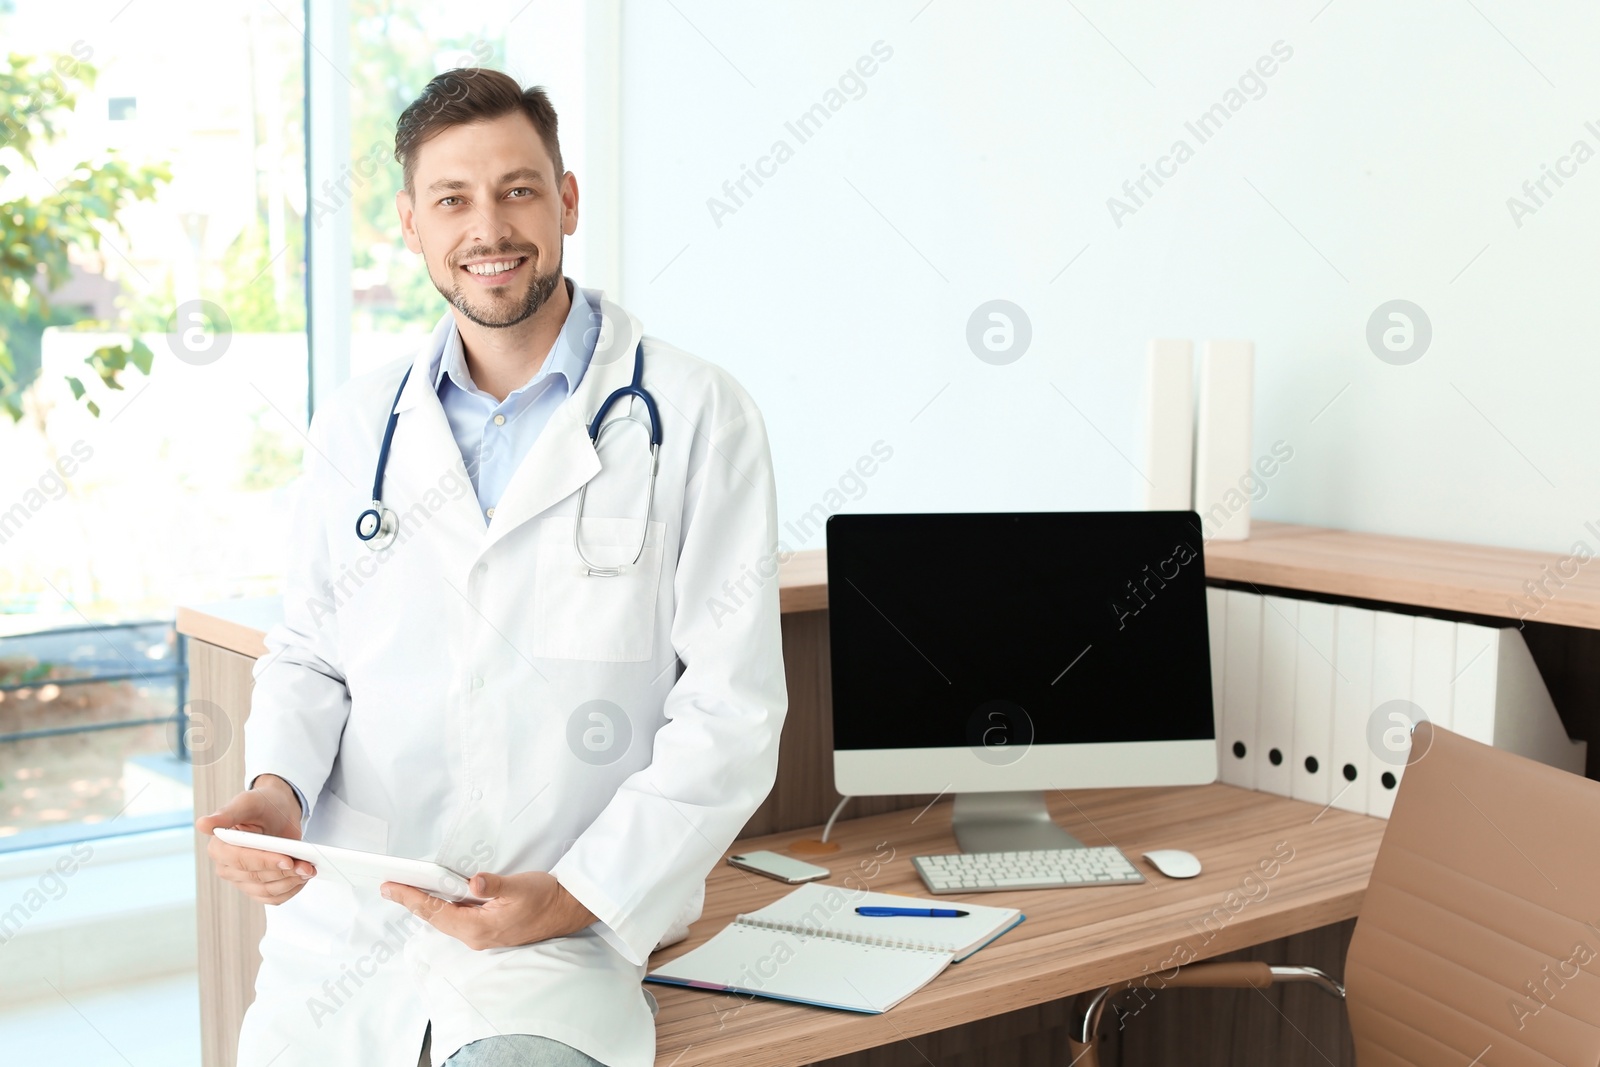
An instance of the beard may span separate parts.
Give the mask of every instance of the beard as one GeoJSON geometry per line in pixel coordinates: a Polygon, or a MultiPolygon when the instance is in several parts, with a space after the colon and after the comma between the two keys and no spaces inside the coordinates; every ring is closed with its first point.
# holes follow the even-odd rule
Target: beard
{"type": "MultiPolygon", "coordinates": [[[[504,328],[514,326],[533,316],[544,306],[563,279],[564,237],[557,263],[549,272],[542,274],[534,273],[522,298],[517,300],[509,294],[490,293],[477,300],[470,299],[459,282],[447,289],[434,280],[435,287],[441,295],[473,323],[487,328],[504,328]]],[[[507,258],[522,256],[533,260],[533,251],[526,253],[506,249],[507,258]]],[[[474,251],[462,258],[478,258],[494,252],[474,251]]]]}

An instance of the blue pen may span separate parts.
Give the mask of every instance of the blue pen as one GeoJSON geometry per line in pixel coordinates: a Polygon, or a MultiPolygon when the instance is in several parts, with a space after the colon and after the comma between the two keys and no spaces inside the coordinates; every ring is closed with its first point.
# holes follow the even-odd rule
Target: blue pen
{"type": "Polygon", "coordinates": [[[862,906],[855,909],[857,914],[868,917],[910,916],[919,917],[942,918],[964,917],[970,913],[961,910],[938,908],[914,908],[867,906],[862,906]]]}

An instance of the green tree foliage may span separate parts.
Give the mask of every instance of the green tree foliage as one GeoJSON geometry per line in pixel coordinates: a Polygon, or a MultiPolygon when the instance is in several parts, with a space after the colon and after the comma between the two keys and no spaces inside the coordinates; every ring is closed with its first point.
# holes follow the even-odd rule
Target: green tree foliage
{"type": "Polygon", "coordinates": [[[228,312],[230,332],[302,332],[305,328],[305,303],[299,286],[304,260],[304,229],[298,223],[287,230],[286,247],[275,254],[269,247],[266,229],[259,221],[245,228],[226,250],[222,262],[224,286],[216,302],[228,312]],[[294,300],[280,301],[274,289],[271,269],[274,258],[285,257],[294,268],[294,300]]]}
{"type": "Polygon", "coordinates": [[[303,447],[297,443],[286,444],[282,435],[263,425],[263,412],[258,410],[250,414],[252,426],[247,460],[244,465],[237,483],[239,489],[249,492],[273,490],[289,484],[302,469],[303,447]]]}
{"type": "MultiPolygon", "coordinates": [[[[122,255],[113,238],[126,236],[117,216],[132,201],[154,199],[160,184],[171,180],[170,168],[162,164],[132,166],[112,148],[76,164],[63,178],[43,174],[36,156],[38,148],[56,143],[64,133],[60,118],[76,109],[78,89],[91,89],[97,72],[87,61],[89,49],[75,47],[74,54],[45,58],[10,53],[7,67],[0,70],[0,182],[14,173],[14,163],[43,177],[53,191],[46,195],[0,202],[0,307],[9,313],[0,318],[0,408],[18,422],[23,416],[19,395],[28,382],[20,378],[11,340],[12,325],[41,327],[56,321],[46,295],[70,279],[70,252],[122,255]]],[[[122,390],[121,373],[131,364],[147,376],[154,356],[148,347],[135,336],[128,344],[102,346],[83,361],[108,388],[122,390]]],[[[87,392],[79,376],[66,377],[76,399],[87,392]]],[[[97,417],[99,408],[91,399],[85,405],[97,417]]]]}

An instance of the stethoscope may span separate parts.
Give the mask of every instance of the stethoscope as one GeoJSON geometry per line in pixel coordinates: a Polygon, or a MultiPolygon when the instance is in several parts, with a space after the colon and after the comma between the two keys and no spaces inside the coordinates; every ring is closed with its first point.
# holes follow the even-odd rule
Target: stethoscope
{"type": "MultiPolygon", "coordinates": [[[[651,460],[644,517],[638,546],[632,559],[625,564],[603,567],[594,564],[583,552],[580,535],[588,483],[580,488],[573,528],[573,546],[588,576],[609,577],[619,575],[642,556],[659,464],[659,452],[662,435],[658,409],[652,396],[642,385],[642,341],[638,345],[631,383],[615,390],[602,402],[586,430],[597,453],[604,432],[623,423],[632,423],[648,430],[651,460]],[[630,412],[620,419],[605,425],[604,420],[611,406],[620,399],[634,397],[642,400],[648,415],[648,424],[630,412]]],[[[398,534],[398,519],[394,511],[384,506],[381,500],[382,485],[392,439],[398,420],[397,407],[410,372],[408,368],[395,395],[379,451],[370,506],[359,514],[356,524],[356,536],[372,550],[380,551],[392,545],[398,534]]]]}

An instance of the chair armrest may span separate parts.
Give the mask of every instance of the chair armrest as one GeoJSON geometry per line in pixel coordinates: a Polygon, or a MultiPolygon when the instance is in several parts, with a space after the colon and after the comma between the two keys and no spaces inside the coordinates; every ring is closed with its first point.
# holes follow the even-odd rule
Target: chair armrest
{"type": "MultiPolygon", "coordinates": [[[[1320,969],[1313,967],[1271,965],[1254,961],[1198,963],[1175,969],[1171,975],[1153,974],[1144,976],[1142,987],[1148,990],[1154,981],[1157,989],[1193,987],[1228,988],[1265,988],[1280,982],[1311,982],[1330,995],[1343,999],[1345,995],[1344,987],[1320,969]]],[[[1135,989],[1138,979],[1077,995],[1069,1028],[1069,1049],[1074,1067],[1099,1067],[1097,1052],[1097,1033],[1105,1007],[1117,994],[1135,989]]]]}
{"type": "Polygon", "coordinates": [[[1178,969],[1170,978],[1160,974],[1158,979],[1164,987],[1259,988],[1265,988],[1273,985],[1274,977],[1271,966],[1262,962],[1245,961],[1234,962],[1198,963],[1178,969]]]}

